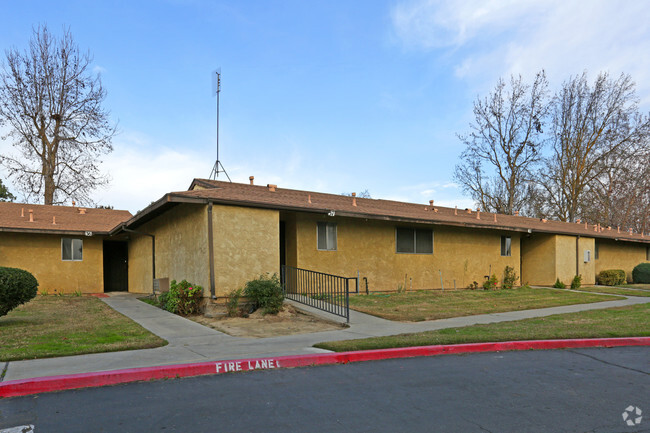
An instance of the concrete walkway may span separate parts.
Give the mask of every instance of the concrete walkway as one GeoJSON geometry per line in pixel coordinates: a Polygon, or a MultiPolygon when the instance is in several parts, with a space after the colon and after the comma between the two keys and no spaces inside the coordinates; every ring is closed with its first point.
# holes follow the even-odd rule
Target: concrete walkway
{"type": "MultiPolygon", "coordinates": [[[[340,330],[260,339],[233,337],[139,301],[133,294],[121,293],[101,299],[117,311],[132,319],[153,333],[168,341],[169,345],[159,348],[83,355],[55,358],[0,363],[0,373],[5,370],[4,381],[59,375],[142,367],[233,359],[268,357],[326,352],[311,346],[319,342],[384,336],[523,319],[550,315],[624,306],[650,302],[650,297],[628,297],[623,300],[500,313],[487,314],[413,323],[393,322],[351,310],[350,327],[340,330]]],[[[300,304],[287,301],[298,308],[331,321],[345,322],[344,320],[300,304]]]]}

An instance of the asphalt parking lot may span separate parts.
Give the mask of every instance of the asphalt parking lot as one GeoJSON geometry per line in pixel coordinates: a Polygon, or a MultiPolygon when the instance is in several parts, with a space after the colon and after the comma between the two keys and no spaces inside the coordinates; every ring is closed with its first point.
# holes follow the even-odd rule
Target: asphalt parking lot
{"type": "Polygon", "coordinates": [[[631,432],[650,431],[650,347],[621,347],[608,349],[582,349],[489,353],[378,361],[316,367],[260,371],[139,383],[38,395],[0,400],[0,430],[21,426],[33,426],[33,432],[141,432],[145,431],[186,432],[300,432],[311,431],[356,432],[399,431],[420,432],[631,432]]]}

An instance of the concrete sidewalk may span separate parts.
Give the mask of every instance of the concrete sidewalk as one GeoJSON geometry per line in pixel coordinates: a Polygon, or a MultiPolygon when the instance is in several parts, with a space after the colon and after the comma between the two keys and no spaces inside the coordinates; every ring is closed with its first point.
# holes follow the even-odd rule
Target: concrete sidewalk
{"type": "MultiPolygon", "coordinates": [[[[0,372],[6,368],[5,381],[59,375],[153,366],[235,359],[269,357],[327,352],[311,346],[319,342],[393,335],[514,320],[590,310],[617,307],[650,302],[649,297],[629,297],[623,300],[500,313],[479,315],[413,323],[394,322],[350,310],[350,327],[340,330],[260,339],[233,337],[139,301],[134,294],[122,293],[101,299],[117,311],[132,319],[153,333],[168,341],[169,345],[159,348],[10,362],[0,366],[0,372]]],[[[321,311],[288,301],[298,308],[331,321],[345,321],[321,311]]]]}

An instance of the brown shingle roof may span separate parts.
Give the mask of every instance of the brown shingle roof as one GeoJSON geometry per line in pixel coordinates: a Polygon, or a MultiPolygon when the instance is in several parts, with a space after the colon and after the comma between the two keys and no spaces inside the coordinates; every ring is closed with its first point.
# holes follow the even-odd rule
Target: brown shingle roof
{"type": "MultiPolygon", "coordinates": [[[[626,240],[646,243],[650,242],[650,236],[610,228],[581,224],[480,212],[473,210],[469,213],[464,209],[456,209],[444,207],[384,200],[357,198],[346,196],[280,188],[276,188],[274,192],[265,186],[225,182],[205,179],[195,179],[192,185],[198,185],[206,189],[170,193],[162,199],[166,202],[172,202],[196,199],[218,203],[301,211],[326,213],[332,210],[338,215],[343,216],[411,222],[417,222],[524,232],[529,231],[626,240]]],[[[138,220],[139,214],[128,223],[138,220]]],[[[148,213],[146,208],[142,213],[148,213]]]]}
{"type": "Polygon", "coordinates": [[[31,232],[82,232],[89,231],[99,234],[106,234],[117,225],[129,219],[131,215],[129,211],[77,207],[46,205],[23,204],[19,203],[0,202],[0,231],[31,232]],[[30,222],[30,209],[33,216],[33,222],[30,222]],[[80,209],[85,209],[85,214],[80,213],[80,209]]]}

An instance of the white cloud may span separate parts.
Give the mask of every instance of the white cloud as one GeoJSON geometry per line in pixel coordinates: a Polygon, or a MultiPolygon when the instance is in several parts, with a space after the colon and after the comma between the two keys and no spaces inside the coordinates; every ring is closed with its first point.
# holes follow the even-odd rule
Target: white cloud
{"type": "Polygon", "coordinates": [[[529,0],[473,0],[461,2],[448,0],[421,0],[404,2],[395,7],[392,12],[392,18],[396,35],[407,45],[413,47],[431,48],[450,47],[458,47],[472,40],[478,36],[487,34],[494,35],[511,27],[512,23],[516,21],[523,25],[526,17],[532,12],[540,10],[550,3],[543,4],[529,0]]]}
{"type": "Polygon", "coordinates": [[[144,134],[131,132],[115,139],[114,152],[106,157],[102,165],[102,170],[111,176],[111,183],[106,189],[96,191],[94,198],[97,203],[105,205],[111,205],[118,209],[126,209],[133,213],[147,206],[150,202],[158,199],[168,192],[186,190],[194,177],[208,177],[210,163],[200,154],[186,149],[181,152],[161,146],[153,148],[149,145],[150,141],[144,134]],[[205,172],[204,176],[200,175],[205,172]]]}
{"type": "Polygon", "coordinates": [[[644,54],[650,51],[650,28],[646,24],[650,19],[650,10],[644,2],[614,2],[603,0],[556,1],[473,1],[461,2],[421,0],[400,3],[392,11],[393,30],[404,47],[425,51],[440,50],[452,51],[455,64],[454,72],[458,78],[469,80],[483,92],[492,87],[497,77],[520,73],[526,77],[531,77],[542,68],[546,70],[552,85],[558,86],[570,76],[588,70],[593,76],[600,71],[608,71],[612,74],[629,73],[637,83],[638,94],[645,104],[650,103],[650,60],[644,54]]]}

